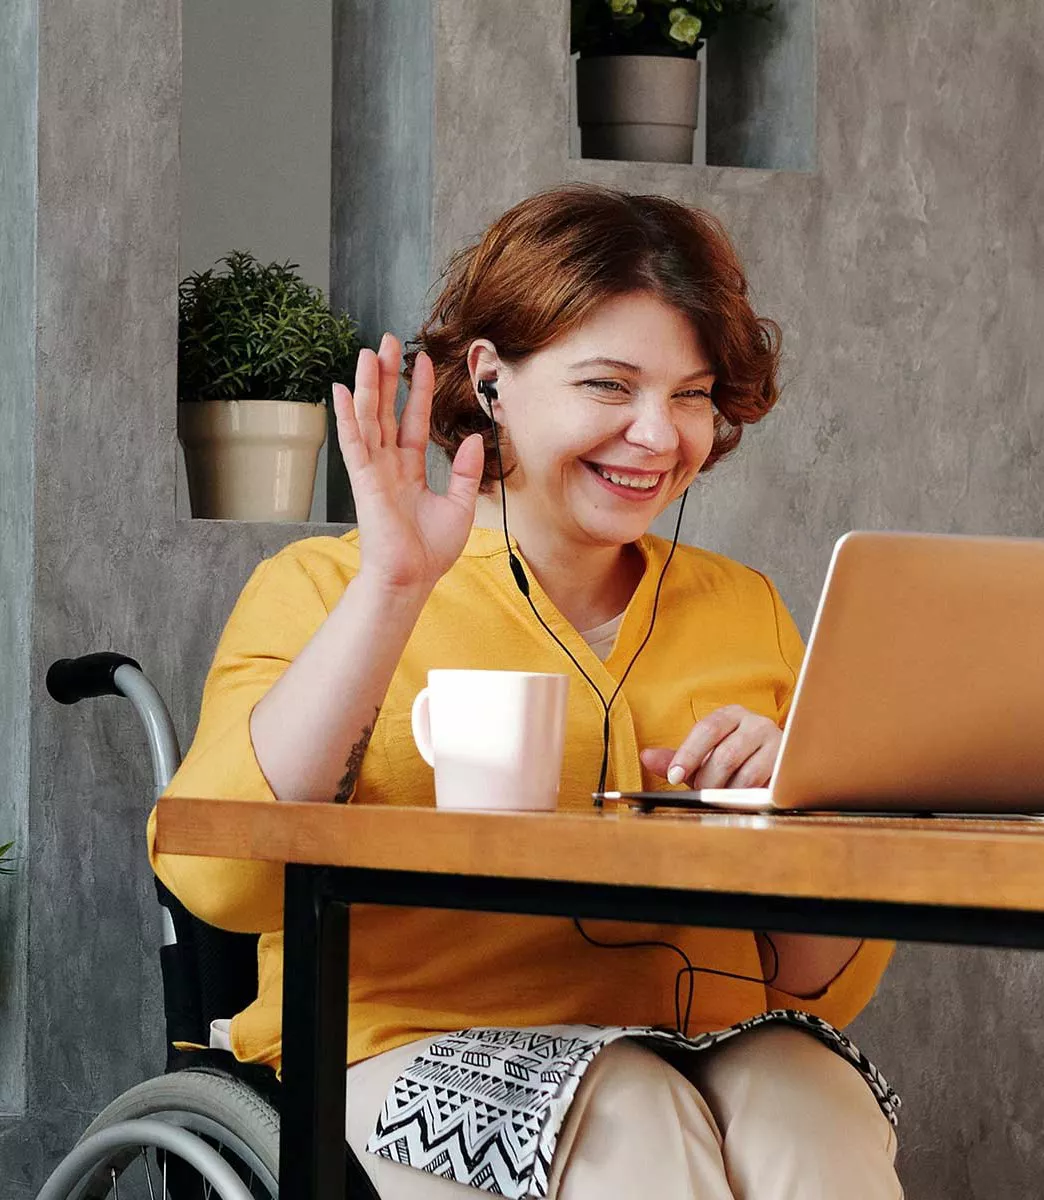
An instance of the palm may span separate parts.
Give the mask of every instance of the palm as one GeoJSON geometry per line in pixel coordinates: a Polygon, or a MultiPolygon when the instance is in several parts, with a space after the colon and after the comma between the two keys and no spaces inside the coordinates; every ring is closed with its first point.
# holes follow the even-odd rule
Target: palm
{"type": "Polygon", "coordinates": [[[354,396],[339,384],[334,389],[339,443],[352,486],[362,547],[363,570],[374,573],[391,586],[431,586],[457,560],[471,528],[483,463],[481,438],[469,437],[457,452],[446,495],[436,494],[426,484],[425,462],[434,378],[427,355],[418,354],[408,401],[399,423],[394,416],[394,400],[400,364],[400,350],[395,338],[385,337],[378,357],[366,349],[360,353],[354,396]]]}

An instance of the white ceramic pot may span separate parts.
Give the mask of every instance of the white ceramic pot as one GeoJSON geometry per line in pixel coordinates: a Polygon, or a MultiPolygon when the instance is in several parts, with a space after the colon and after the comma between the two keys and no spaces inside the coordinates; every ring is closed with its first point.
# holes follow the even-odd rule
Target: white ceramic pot
{"type": "Polygon", "coordinates": [[[208,400],[178,404],[178,437],[184,449],[192,513],[193,517],[255,521],[307,521],[310,513],[318,454],[327,434],[326,405],[276,400],[208,400]]]}

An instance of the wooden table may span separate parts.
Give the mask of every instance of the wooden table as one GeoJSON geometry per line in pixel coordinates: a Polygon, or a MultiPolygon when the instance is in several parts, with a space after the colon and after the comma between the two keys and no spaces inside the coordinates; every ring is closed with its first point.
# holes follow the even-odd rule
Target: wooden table
{"type": "Polygon", "coordinates": [[[250,803],[170,798],[159,802],[157,844],[161,852],[263,860],[285,864],[285,937],[280,1200],[340,1200],[344,1195],[344,1140],[349,910],[352,903],[409,905],[1001,946],[1044,948],[1044,822],[981,819],[655,813],[643,816],[624,809],[585,813],[471,813],[356,805],[250,803]]]}

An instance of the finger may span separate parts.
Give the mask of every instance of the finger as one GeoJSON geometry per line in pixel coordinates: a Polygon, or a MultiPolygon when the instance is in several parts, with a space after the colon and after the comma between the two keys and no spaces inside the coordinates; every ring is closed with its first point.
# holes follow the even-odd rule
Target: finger
{"type": "Polygon", "coordinates": [[[401,365],[401,345],[395,336],[386,332],[382,338],[377,355],[380,369],[380,397],[378,407],[378,420],[381,428],[382,444],[387,447],[396,445],[398,429],[395,408],[401,365]]]}
{"type": "Polygon", "coordinates": [[[355,391],[353,400],[355,414],[361,437],[370,452],[380,448],[382,443],[381,432],[378,416],[378,409],[380,398],[380,369],[377,356],[372,349],[362,348],[359,353],[356,369],[355,391]]]}
{"type": "Polygon", "coordinates": [[[670,748],[650,747],[640,751],[640,759],[643,765],[651,772],[658,777],[666,780],[668,770],[674,758],[675,750],[670,748]]]}
{"type": "Polygon", "coordinates": [[[470,511],[474,511],[485,462],[485,454],[482,436],[476,433],[465,438],[455,454],[446,495],[448,499],[470,511]]]}
{"type": "Polygon", "coordinates": [[[401,448],[425,452],[429,441],[431,408],[434,386],[434,373],[430,358],[421,350],[415,358],[409,394],[399,423],[398,444],[401,448]]]}
{"type": "Polygon", "coordinates": [[[716,746],[738,728],[746,712],[741,706],[732,705],[714,711],[698,721],[677,751],[668,769],[667,776],[669,782],[677,784],[693,775],[716,746]]]}
{"type": "Polygon", "coordinates": [[[774,744],[764,744],[736,771],[726,785],[732,788],[753,788],[766,786],[771,779],[775,765],[778,747],[774,744]]]}
{"type": "Polygon", "coordinates": [[[335,383],[331,386],[338,442],[341,454],[350,477],[369,462],[369,454],[360,432],[355,412],[352,394],[343,384],[335,383]]]}
{"type": "Polygon", "coordinates": [[[764,743],[756,730],[742,725],[721,741],[711,752],[695,773],[693,780],[693,788],[728,788],[732,779],[744,764],[761,749],[764,743]]]}

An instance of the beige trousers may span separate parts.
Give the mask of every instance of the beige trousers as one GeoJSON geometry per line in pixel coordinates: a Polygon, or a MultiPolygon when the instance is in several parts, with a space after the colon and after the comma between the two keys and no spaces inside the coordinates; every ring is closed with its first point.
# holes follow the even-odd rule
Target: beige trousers
{"type": "MultiPolygon", "coordinates": [[[[549,1188],[550,1200],[872,1200],[901,1200],[903,1193],[894,1169],[895,1134],[864,1081],[850,1064],[805,1033],[785,1026],[765,1026],[741,1035],[717,1047],[676,1059],[677,1068],[646,1047],[623,1038],[598,1053],[583,1077],[556,1146],[549,1188]]],[[[347,1136],[383,1200],[477,1200],[480,1192],[364,1152],[365,1144],[393,1079],[429,1041],[425,1039],[349,1068],[347,1136]]]]}

